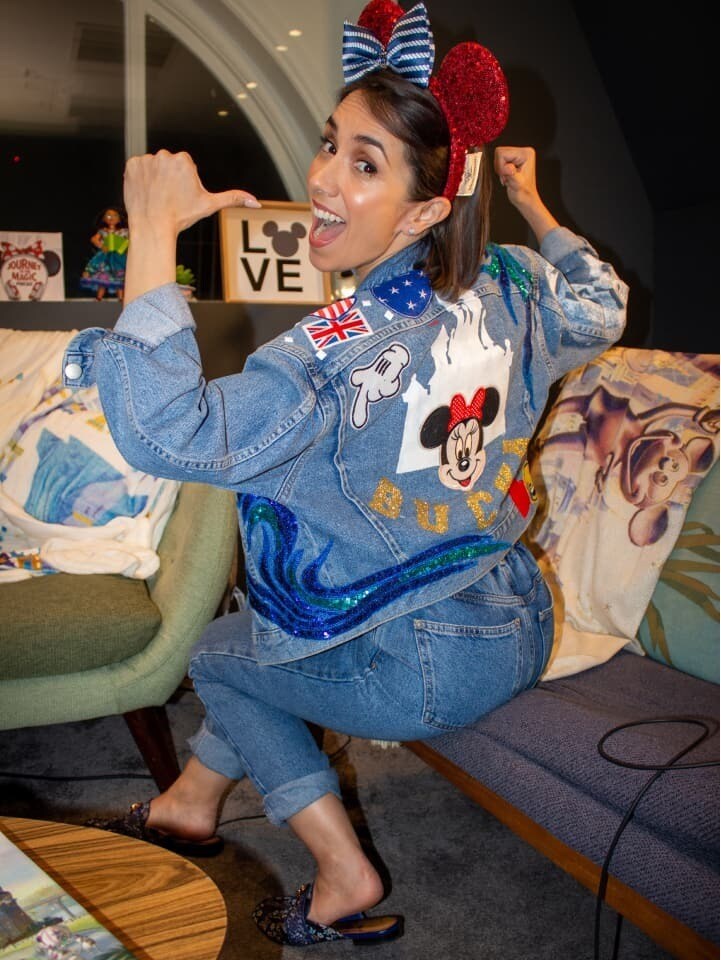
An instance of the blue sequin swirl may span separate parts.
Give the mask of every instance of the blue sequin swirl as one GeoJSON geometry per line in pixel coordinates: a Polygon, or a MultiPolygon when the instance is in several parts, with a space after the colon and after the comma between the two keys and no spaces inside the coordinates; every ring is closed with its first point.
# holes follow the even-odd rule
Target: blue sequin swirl
{"type": "Polygon", "coordinates": [[[239,511],[249,548],[253,537],[262,536],[260,556],[254,558],[258,576],[247,570],[247,587],[251,604],[256,611],[293,636],[318,640],[331,638],[357,626],[378,610],[397,598],[432,582],[470,568],[482,556],[507,549],[510,545],[486,535],[463,536],[426,550],[403,562],[339,587],[327,587],[321,581],[321,572],[333,543],[329,544],[302,570],[303,552],[297,548],[298,524],[295,514],[277,502],[250,494],[240,494],[238,498],[239,511]]]}

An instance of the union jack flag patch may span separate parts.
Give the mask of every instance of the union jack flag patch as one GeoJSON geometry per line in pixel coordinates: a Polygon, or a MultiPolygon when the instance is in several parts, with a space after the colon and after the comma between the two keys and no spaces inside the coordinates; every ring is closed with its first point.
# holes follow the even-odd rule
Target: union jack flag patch
{"type": "Polygon", "coordinates": [[[303,329],[310,339],[316,350],[321,350],[352,339],[370,335],[373,331],[363,313],[354,306],[356,297],[350,297],[338,301],[311,314],[311,322],[304,324],[303,329]]]}

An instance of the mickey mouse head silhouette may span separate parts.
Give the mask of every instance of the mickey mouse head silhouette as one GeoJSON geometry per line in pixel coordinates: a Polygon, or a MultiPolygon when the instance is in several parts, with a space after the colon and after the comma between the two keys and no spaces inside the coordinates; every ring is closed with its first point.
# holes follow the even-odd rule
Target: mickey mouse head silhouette
{"type": "Polygon", "coordinates": [[[263,226],[262,230],[264,235],[272,238],[272,247],[279,256],[284,257],[290,257],[297,253],[299,245],[298,240],[306,235],[306,228],[302,223],[296,222],[292,224],[289,230],[280,230],[276,221],[267,221],[263,226]]]}

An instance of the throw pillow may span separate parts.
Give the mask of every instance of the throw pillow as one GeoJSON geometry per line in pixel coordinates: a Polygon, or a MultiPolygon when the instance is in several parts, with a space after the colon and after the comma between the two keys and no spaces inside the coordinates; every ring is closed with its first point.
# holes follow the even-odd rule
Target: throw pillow
{"type": "Polygon", "coordinates": [[[614,347],[567,376],[535,440],[531,461],[532,476],[539,495],[539,507],[526,537],[541,564],[557,599],[557,637],[544,679],[566,676],[603,662],[635,638],[662,569],[680,533],[693,492],[718,458],[719,428],[719,356],[614,347]]]}
{"type": "Polygon", "coordinates": [[[645,652],[654,659],[705,680],[719,683],[719,466],[718,462],[693,496],[680,536],[662,570],[645,616],[639,630],[638,638],[645,652]]]}

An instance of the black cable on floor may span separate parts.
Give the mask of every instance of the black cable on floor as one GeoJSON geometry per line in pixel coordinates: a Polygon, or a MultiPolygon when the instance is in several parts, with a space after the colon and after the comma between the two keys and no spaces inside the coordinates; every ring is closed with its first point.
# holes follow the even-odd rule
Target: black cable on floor
{"type": "Polygon", "coordinates": [[[343,753],[351,742],[352,738],[351,736],[347,736],[345,741],[331,754],[329,754],[329,762],[332,763],[343,753]]]}
{"type": "MultiPolygon", "coordinates": [[[[719,765],[719,761],[704,761],[681,764],[677,762],[712,734],[707,722],[697,717],[681,716],[670,716],[629,722],[617,726],[606,732],[597,745],[599,753],[606,760],[616,765],[630,769],[655,771],[645,783],[625,813],[606,854],[601,872],[596,900],[594,935],[594,960],[599,960],[600,952],[600,934],[601,912],[608,884],[609,868],[612,856],[623,832],[633,816],[640,801],[656,780],[669,770],[687,770],[719,765]],[[622,730],[640,726],[663,723],[683,723],[703,728],[703,732],[690,744],[685,747],[665,764],[646,764],[622,760],[603,749],[607,741],[614,735],[622,730]]],[[[618,912],[612,956],[612,960],[617,960],[623,916],[618,912]]]]}

